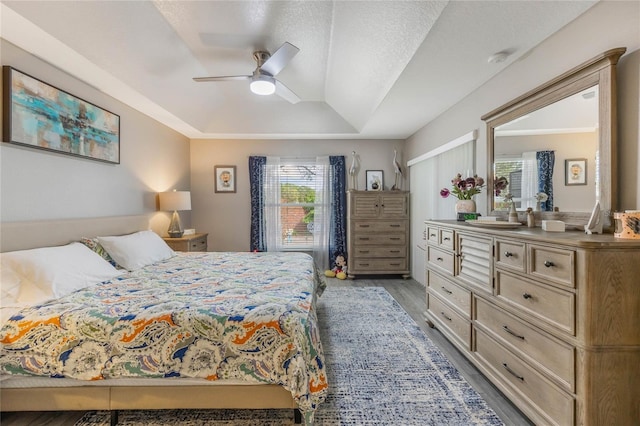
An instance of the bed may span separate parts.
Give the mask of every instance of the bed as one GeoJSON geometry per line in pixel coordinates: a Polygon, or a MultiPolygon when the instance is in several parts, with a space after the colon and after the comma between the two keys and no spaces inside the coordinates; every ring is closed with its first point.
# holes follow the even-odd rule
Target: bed
{"type": "MultiPolygon", "coordinates": [[[[63,244],[59,263],[75,261],[77,252],[82,254],[78,261],[100,277],[92,263],[104,268],[109,280],[86,287],[65,276],[65,282],[55,281],[54,297],[13,314],[0,331],[1,411],[86,410],[112,410],[112,422],[117,422],[117,411],[129,409],[218,408],[290,408],[298,410],[296,420],[311,424],[315,410],[326,396],[327,381],[315,310],[316,297],[322,292],[324,282],[309,256],[300,253],[178,253],[168,254],[159,237],[149,231],[136,232],[150,227],[146,216],[67,221],[2,224],[2,247],[3,255],[3,276],[8,264],[23,278],[32,269],[20,270],[23,260],[14,251],[63,244]],[[89,244],[72,243],[88,235],[117,235],[99,240],[101,252],[89,244]],[[103,265],[109,262],[127,266],[115,273],[103,265]]],[[[46,251],[47,262],[54,257],[46,251]]]]}

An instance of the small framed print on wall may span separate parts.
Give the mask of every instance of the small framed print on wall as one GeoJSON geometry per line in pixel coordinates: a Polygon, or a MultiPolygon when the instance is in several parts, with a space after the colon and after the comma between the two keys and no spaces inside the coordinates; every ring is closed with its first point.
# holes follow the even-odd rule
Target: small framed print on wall
{"type": "Polygon", "coordinates": [[[371,191],[382,191],[384,187],[383,170],[366,170],[366,190],[371,191]]]}
{"type": "Polygon", "coordinates": [[[587,159],[582,158],[578,159],[565,159],[565,186],[576,185],[587,185],[587,159]]]}
{"type": "Polygon", "coordinates": [[[215,193],[236,193],[236,166],[214,166],[215,182],[215,193]]]}

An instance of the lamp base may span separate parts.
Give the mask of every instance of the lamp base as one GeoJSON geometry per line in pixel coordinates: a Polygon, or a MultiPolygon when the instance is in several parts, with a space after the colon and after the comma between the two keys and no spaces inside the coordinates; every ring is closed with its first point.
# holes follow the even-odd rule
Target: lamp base
{"type": "Polygon", "coordinates": [[[179,216],[177,212],[178,211],[174,211],[172,217],[168,231],[168,233],[169,237],[174,238],[179,238],[183,236],[183,231],[181,225],[179,216]]]}

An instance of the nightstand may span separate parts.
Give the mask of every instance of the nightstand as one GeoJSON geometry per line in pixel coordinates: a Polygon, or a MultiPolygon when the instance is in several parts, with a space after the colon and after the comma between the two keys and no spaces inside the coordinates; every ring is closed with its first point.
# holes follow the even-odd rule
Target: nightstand
{"type": "Polygon", "coordinates": [[[197,233],[190,235],[183,235],[183,237],[178,238],[174,238],[164,237],[163,239],[167,244],[172,249],[176,251],[189,252],[207,252],[207,233],[197,233]]]}

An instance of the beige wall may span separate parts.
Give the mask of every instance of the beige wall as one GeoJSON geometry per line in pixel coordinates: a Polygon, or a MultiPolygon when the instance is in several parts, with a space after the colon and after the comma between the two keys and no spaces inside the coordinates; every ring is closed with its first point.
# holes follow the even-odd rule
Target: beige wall
{"type": "MultiPolygon", "coordinates": [[[[618,90],[619,188],[620,192],[619,206],[623,209],[640,209],[640,177],[638,171],[639,160],[638,137],[640,128],[638,107],[640,96],[639,84],[640,74],[640,2],[603,1],[595,5],[581,16],[538,46],[449,110],[428,124],[407,140],[405,152],[408,159],[417,157],[474,129],[478,130],[476,161],[479,176],[487,176],[486,155],[486,126],[480,117],[558,75],[609,49],[617,47],[627,47],[627,52],[618,63],[618,90]]],[[[486,214],[486,197],[477,197],[479,211],[486,214]]]]}
{"type": "Polygon", "coordinates": [[[208,245],[210,251],[247,251],[249,247],[250,225],[250,201],[248,167],[248,157],[252,155],[302,157],[312,157],[322,155],[345,155],[347,171],[353,158],[351,154],[354,150],[360,158],[360,169],[358,177],[358,189],[364,189],[366,170],[383,170],[386,188],[393,186],[394,176],[392,161],[394,148],[401,150],[403,141],[395,140],[191,140],[191,164],[192,222],[197,232],[209,232],[208,245]],[[214,193],[214,169],[215,165],[236,165],[237,193],[214,193]]]}
{"type": "MultiPolygon", "coordinates": [[[[2,39],[0,63],[13,67],[119,115],[121,127],[120,156],[122,162],[118,165],[105,163],[4,143],[0,144],[0,219],[4,222],[126,215],[150,214],[152,228],[158,232],[165,232],[170,219],[168,213],[156,213],[156,193],[173,188],[187,190],[190,186],[189,142],[187,138],[44,62],[2,39]]],[[[190,213],[181,214],[184,224],[190,225],[190,213]]]]}

